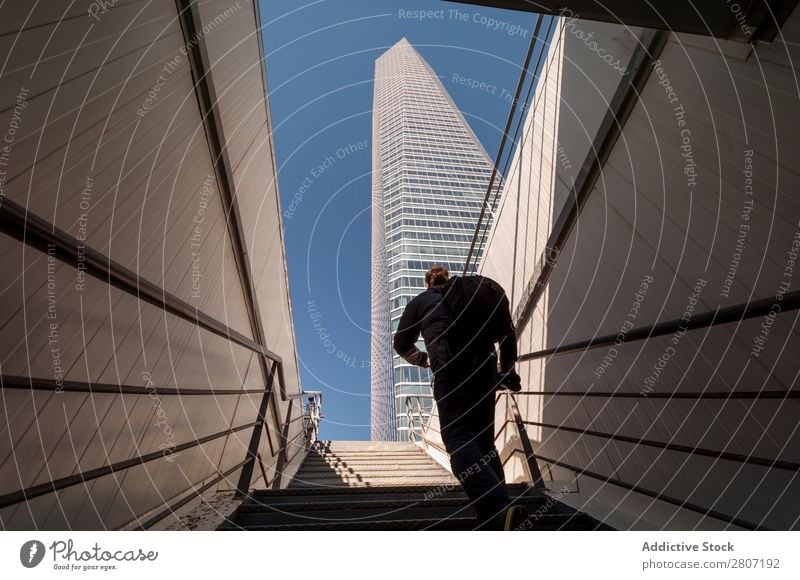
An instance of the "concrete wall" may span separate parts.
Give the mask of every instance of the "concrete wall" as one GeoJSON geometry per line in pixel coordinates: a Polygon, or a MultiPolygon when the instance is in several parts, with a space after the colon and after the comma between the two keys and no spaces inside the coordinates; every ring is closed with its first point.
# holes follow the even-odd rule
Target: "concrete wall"
{"type": "MultiPolygon", "coordinates": [[[[798,122],[797,47],[800,19],[795,13],[783,28],[784,38],[755,46],[686,35],[671,36],[560,255],[548,286],[520,339],[521,354],[729,306],[771,296],[779,309],[781,292],[797,290],[799,281],[794,254],[800,244],[800,209],[796,161],[800,140],[798,122]]],[[[797,391],[799,337],[796,313],[775,310],[776,315],[519,364],[526,390],[552,394],[518,396],[525,420],[552,426],[528,426],[536,452],[553,461],[539,461],[546,478],[553,467],[553,490],[567,484],[560,498],[623,528],[735,528],[732,520],[783,530],[800,526],[800,486],[795,477],[798,462],[797,399],[668,397],[673,394],[797,391]],[[665,443],[789,463],[784,469],[666,448],[665,443]],[[698,510],[689,510],[603,481],[607,478],[693,504],[698,510]],[[636,397],[564,396],[568,393],[634,393],[636,397]],[[587,470],[600,477],[580,475],[564,466],[587,470]],[[592,430],[592,435],[562,429],[592,430]],[[721,518],[701,515],[711,509],[721,518]]],[[[554,37],[532,107],[525,121],[525,139],[517,151],[480,271],[503,282],[516,307],[595,138],[601,120],[622,77],[610,60],[628,64],[640,30],[564,19],[554,37]]],[[[514,454],[516,431],[502,404],[498,411],[499,438],[512,477],[525,478],[519,453],[514,454]]]]}
{"type": "MultiPolygon", "coordinates": [[[[101,10],[84,0],[64,9],[59,2],[41,2],[31,13],[26,3],[4,4],[0,26],[2,53],[8,55],[0,72],[0,131],[11,137],[4,165],[3,195],[149,281],[257,342],[233,241],[238,234],[246,250],[266,347],[282,357],[286,382],[270,399],[267,429],[259,451],[271,480],[281,444],[280,429],[289,412],[293,442],[301,435],[300,406],[282,398],[300,391],[293,333],[257,6],[245,0],[214,0],[201,4],[199,35],[187,37],[174,2],[126,2],[101,10]],[[221,121],[217,136],[210,135],[199,105],[187,48],[204,51],[221,121]],[[222,174],[208,143],[215,136],[225,147],[243,228],[237,233],[221,202],[222,174]]],[[[76,263],[65,263],[1,234],[0,267],[7,274],[0,285],[0,365],[4,376],[153,387],[156,394],[130,395],[2,388],[1,495],[157,450],[165,443],[182,443],[255,421],[261,394],[178,396],[158,393],[158,388],[264,389],[265,378],[256,355],[79,271],[76,263]]],[[[3,529],[98,529],[135,524],[138,517],[190,493],[190,489],[243,461],[252,427],[180,453],[0,510],[3,529]]],[[[237,485],[238,469],[206,493],[237,485]]],[[[257,466],[253,485],[265,485],[257,466]]]]}

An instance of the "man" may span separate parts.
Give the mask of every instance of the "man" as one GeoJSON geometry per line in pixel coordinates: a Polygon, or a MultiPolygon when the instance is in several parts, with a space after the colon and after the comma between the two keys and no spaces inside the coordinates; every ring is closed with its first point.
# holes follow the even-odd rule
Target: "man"
{"type": "MultiPolygon", "coordinates": [[[[403,312],[393,342],[395,351],[411,364],[432,369],[434,376],[434,395],[437,405],[442,438],[450,457],[451,467],[478,513],[479,529],[512,529],[525,518],[524,509],[512,506],[498,452],[494,444],[494,417],[495,389],[498,384],[497,357],[494,343],[478,334],[470,337],[458,336],[454,324],[454,315],[443,298],[448,288],[449,273],[445,267],[437,265],[429,269],[425,277],[426,290],[410,301],[403,312]],[[421,332],[428,353],[419,350],[415,344],[421,332]]],[[[484,317],[498,316],[503,329],[500,345],[500,367],[505,376],[517,376],[513,369],[517,358],[516,336],[506,301],[505,311],[485,312],[484,317]]]]}
{"type": "Polygon", "coordinates": [[[318,430],[319,426],[320,414],[319,409],[316,404],[313,396],[309,396],[307,400],[306,411],[304,415],[306,426],[306,441],[309,446],[313,446],[317,441],[318,430]]]}

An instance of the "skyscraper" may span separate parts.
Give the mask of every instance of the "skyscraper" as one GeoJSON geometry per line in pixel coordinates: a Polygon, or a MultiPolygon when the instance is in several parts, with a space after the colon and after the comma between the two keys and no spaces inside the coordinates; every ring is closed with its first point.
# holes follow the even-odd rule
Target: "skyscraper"
{"type": "MultiPolygon", "coordinates": [[[[436,75],[405,37],[376,60],[373,111],[372,254],[371,435],[374,440],[402,440],[408,437],[405,397],[410,394],[431,395],[430,372],[408,364],[392,351],[391,340],[405,305],[424,288],[424,273],[431,264],[440,263],[459,275],[463,268],[491,174],[492,162],[436,75]]],[[[425,398],[425,406],[430,409],[431,399],[425,398]]]]}

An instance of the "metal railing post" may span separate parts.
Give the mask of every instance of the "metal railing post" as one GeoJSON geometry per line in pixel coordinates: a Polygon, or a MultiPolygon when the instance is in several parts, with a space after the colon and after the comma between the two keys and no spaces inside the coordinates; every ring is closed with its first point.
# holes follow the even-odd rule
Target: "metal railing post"
{"type": "MultiPolygon", "coordinates": [[[[288,435],[291,416],[294,400],[290,399],[288,404],[286,416],[281,434],[281,449],[278,456],[278,460],[276,464],[275,474],[271,483],[269,484],[272,489],[279,489],[281,483],[283,471],[286,465],[288,456],[288,435]]],[[[266,475],[264,476],[265,486],[269,483],[267,483],[266,475]]]]}
{"type": "Polygon", "coordinates": [[[245,463],[242,469],[237,487],[236,496],[245,496],[248,492],[254,469],[261,438],[262,431],[267,420],[266,418],[269,399],[271,395],[277,368],[279,363],[275,361],[268,367],[269,371],[267,381],[267,385],[260,405],[256,424],[253,430],[245,458],[245,463]]]}
{"type": "Polygon", "coordinates": [[[538,466],[537,460],[523,420],[520,411],[513,393],[509,391],[503,391],[510,403],[513,419],[518,431],[526,459],[526,463],[533,487],[538,490],[545,490],[546,488],[541,472],[538,466]]]}

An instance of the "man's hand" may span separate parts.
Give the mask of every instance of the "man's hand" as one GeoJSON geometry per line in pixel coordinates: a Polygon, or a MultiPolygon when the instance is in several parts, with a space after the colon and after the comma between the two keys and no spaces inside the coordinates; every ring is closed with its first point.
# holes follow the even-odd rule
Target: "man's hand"
{"type": "Polygon", "coordinates": [[[498,382],[498,388],[506,389],[512,392],[518,392],[522,390],[521,377],[513,369],[500,374],[500,378],[498,382]]]}
{"type": "Polygon", "coordinates": [[[430,368],[430,365],[427,353],[423,352],[421,352],[422,358],[421,362],[419,364],[420,367],[425,368],[430,368]]]}

